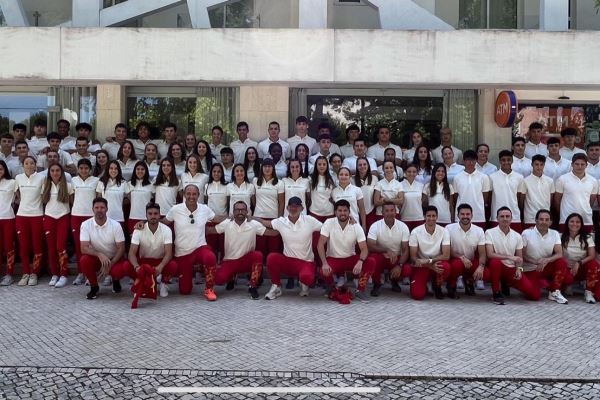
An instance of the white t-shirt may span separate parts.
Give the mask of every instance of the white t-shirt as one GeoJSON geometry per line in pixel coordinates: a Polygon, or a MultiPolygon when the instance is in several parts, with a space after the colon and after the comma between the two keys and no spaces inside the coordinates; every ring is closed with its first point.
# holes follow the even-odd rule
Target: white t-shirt
{"type": "MultiPolygon", "coordinates": [[[[74,164],[73,160],[71,156],[68,152],[61,150],[58,151],[59,157],[59,161],[62,166],[65,167],[69,166],[74,164]]],[[[47,161],[47,156],[44,154],[42,154],[37,157],[37,167],[41,169],[45,169],[48,168],[47,161]]]]}
{"type": "Polygon", "coordinates": [[[433,234],[429,234],[426,229],[426,225],[424,224],[417,227],[411,232],[409,240],[409,247],[418,247],[418,258],[432,258],[442,254],[442,246],[446,245],[450,245],[450,237],[446,229],[436,224],[433,234]]]}
{"type": "Polygon", "coordinates": [[[78,153],[73,153],[71,155],[74,165],[77,166],[79,161],[84,158],[89,160],[92,164],[92,168],[95,166],[96,162],[96,157],[92,154],[86,155],[88,156],[83,156],[78,153]]]}
{"type": "Polygon", "coordinates": [[[102,145],[102,149],[108,152],[110,161],[111,160],[116,160],[117,158],[118,152],[121,146],[118,142],[107,142],[102,145]]]}
{"type": "Polygon", "coordinates": [[[262,224],[257,221],[245,221],[240,225],[232,219],[227,219],[215,226],[217,232],[224,235],[224,253],[223,260],[235,260],[241,258],[250,252],[255,250],[256,240],[256,235],[262,236],[266,229],[262,224]]]}
{"type": "Polygon", "coordinates": [[[513,155],[513,161],[511,169],[516,172],[524,176],[525,177],[529,176],[532,172],[532,162],[529,158],[525,157],[524,157],[520,159],[517,157],[513,155]]]}
{"type": "Polygon", "coordinates": [[[561,176],[567,174],[571,169],[571,161],[563,157],[560,158],[558,162],[554,160],[547,156],[546,160],[543,174],[550,177],[555,181],[561,176]]]}
{"type": "Polygon", "coordinates": [[[108,209],[107,214],[109,218],[119,222],[124,222],[123,200],[129,192],[129,185],[124,180],[118,184],[115,180],[109,179],[106,185],[101,181],[99,181],[96,191],[102,197],[108,201],[108,209]]]}
{"type": "Polygon", "coordinates": [[[155,199],[156,203],[160,205],[160,211],[161,215],[166,215],[172,207],[176,204],[177,196],[179,189],[179,185],[173,186],[168,186],[168,182],[164,182],[163,184],[157,185],[155,183],[155,199]]]}
{"type": "Polygon", "coordinates": [[[172,143],[168,143],[163,139],[164,140],[154,141],[157,145],[159,155],[158,156],[161,160],[166,157],[167,157],[168,150],[171,144],[172,143]]]}
{"type": "Polygon", "coordinates": [[[179,190],[183,191],[188,185],[193,185],[197,187],[199,191],[199,196],[198,203],[204,203],[205,187],[208,182],[209,178],[208,174],[202,173],[197,173],[193,177],[190,172],[185,172],[181,175],[180,182],[180,186],[179,190]]]}
{"type": "Polygon", "coordinates": [[[80,240],[83,242],[89,242],[90,246],[96,251],[106,256],[111,259],[117,254],[117,244],[125,241],[123,230],[119,222],[113,220],[108,217],[106,221],[103,225],[98,225],[93,217],[82,223],[80,230],[80,240]]]}
{"type": "Polygon", "coordinates": [[[401,147],[390,143],[386,146],[382,146],[380,143],[376,143],[369,147],[367,151],[367,156],[376,160],[383,163],[385,150],[392,147],[395,151],[397,159],[402,159],[402,151],[401,147]]]}
{"type": "Polygon", "coordinates": [[[258,143],[248,138],[242,143],[239,139],[232,142],[229,147],[233,150],[234,154],[234,163],[243,163],[245,155],[247,148],[251,147],[258,148],[258,143]]]}
{"type": "Polygon", "coordinates": [[[205,230],[206,223],[212,220],[215,215],[213,211],[203,204],[198,204],[196,209],[192,212],[188,209],[185,203],[174,205],[168,212],[165,218],[169,221],[174,221],[175,243],[175,256],[180,257],[191,253],[200,247],[206,245],[205,230]],[[193,216],[194,223],[191,223],[192,219],[189,215],[193,216]]]}
{"type": "Polygon", "coordinates": [[[475,164],[477,170],[489,176],[498,171],[498,168],[494,165],[489,162],[486,162],[483,166],[478,163],[475,164]]]}
{"type": "Polygon", "coordinates": [[[595,165],[589,162],[588,163],[586,169],[586,174],[588,174],[592,176],[597,179],[600,179],[600,162],[596,163],[595,165]]]}
{"type": "Polygon", "coordinates": [[[548,155],[547,145],[541,142],[540,143],[536,145],[529,141],[527,141],[525,147],[525,156],[530,159],[535,155],[538,154],[543,155],[547,157],[548,155]]]}
{"type": "Polygon", "coordinates": [[[586,154],[585,150],[581,149],[582,148],[575,147],[572,149],[567,148],[569,147],[561,146],[559,150],[559,154],[570,161],[576,153],[577,154],[586,154]]]}
{"type": "MultiPolygon", "coordinates": [[[[516,251],[523,249],[523,243],[522,236],[515,231],[510,229],[508,234],[505,234],[498,225],[497,227],[485,231],[485,237],[486,245],[492,245],[496,254],[514,256],[516,251]]],[[[509,267],[514,267],[514,261],[505,259],[500,262],[509,267]]]]}
{"type": "MultiPolygon", "coordinates": [[[[375,191],[378,191],[381,197],[386,200],[397,199],[403,187],[401,183],[395,179],[389,181],[384,178],[379,180],[375,186],[375,191]]],[[[382,215],[382,206],[378,206],[376,212],[377,215],[382,215]]],[[[398,209],[396,206],[396,212],[398,213],[398,209]]]]}
{"type": "Polygon", "coordinates": [[[229,183],[227,186],[227,195],[229,198],[229,215],[233,216],[233,207],[236,202],[242,201],[247,205],[248,215],[252,215],[251,204],[251,199],[255,194],[255,188],[253,184],[244,182],[239,186],[234,183],[229,183]]]}
{"type": "MultiPolygon", "coordinates": [[[[564,246],[563,248],[563,253],[569,262],[578,262],[587,257],[587,250],[582,247],[580,243],[579,235],[573,239],[569,238],[566,249],[564,246]]],[[[589,234],[587,241],[588,247],[595,247],[594,238],[589,234]]]]}
{"type": "Polygon", "coordinates": [[[74,199],[71,214],[74,216],[93,216],[93,201],[96,197],[96,190],[100,178],[91,176],[84,181],[81,177],[77,176],[73,178],[71,183],[74,191],[74,199]]]}
{"type": "MultiPolygon", "coordinates": [[[[273,143],[279,143],[282,148],[282,159],[286,160],[291,158],[291,150],[290,146],[287,142],[280,138],[275,142],[273,142],[268,138],[259,143],[257,148],[258,152],[259,158],[263,159],[269,157],[269,146],[273,143]]],[[[243,162],[243,157],[242,160],[243,162]]]]}
{"type": "MultiPolygon", "coordinates": [[[[442,152],[443,147],[446,147],[441,145],[431,151],[434,163],[443,163],[442,152]]],[[[462,150],[461,150],[456,147],[452,145],[451,147],[453,151],[454,156],[453,160],[455,163],[462,164],[463,162],[463,155],[462,150]]]]}
{"type": "Polygon", "coordinates": [[[279,195],[284,193],[284,183],[280,180],[274,185],[272,179],[267,182],[263,180],[262,185],[258,187],[258,178],[254,178],[253,183],[255,190],[255,194],[256,202],[254,215],[258,217],[271,219],[279,217],[279,195]]]}
{"type": "Polygon", "coordinates": [[[145,142],[143,142],[139,139],[128,139],[132,142],[136,156],[140,161],[144,158],[145,146],[150,143],[154,144],[158,143],[154,140],[149,139],[145,142]]]}
{"type": "Polygon", "coordinates": [[[220,183],[221,182],[213,181],[212,183],[208,183],[205,188],[204,192],[207,199],[207,205],[215,214],[220,216],[227,215],[227,210],[228,206],[227,199],[227,186],[220,183]]]}
{"type": "Polygon", "coordinates": [[[523,176],[513,171],[508,174],[504,173],[501,169],[490,175],[490,186],[492,191],[491,212],[491,221],[497,221],[496,213],[499,208],[505,206],[511,209],[513,222],[521,222],[520,210],[518,206],[517,193],[519,188],[522,184],[523,180],[523,176]]]}
{"type": "Polygon", "coordinates": [[[444,164],[446,168],[447,178],[449,183],[452,184],[456,175],[457,175],[461,172],[464,171],[464,166],[456,163],[454,163],[449,167],[445,164],[444,164]]]}
{"type": "MultiPolygon", "coordinates": [[[[436,186],[436,192],[432,195],[430,192],[430,185],[426,185],[423,189],[423,193],[428,196],[428,205],[437,207],[438,215],[437,222],[447,224],[451,223],[450,203],[445,197],[443,193],[443,184],[438,182],[436,186]]],[[[450,193],[450,197],[454,195],[454,191],[453,186],[449,184],[450,193]]]]}
{"type": "Polygon", "coordinates": [[[479,223],[486,222],[485,216],[484,201],[483,193],[491,191],[490,181],[488,176],[476,170],[470,174],[463,170],[462,172],[456,175],[453,182],[453,186],[458,196],[456,204],[459,205],[463,203],[469,204],[473,209],[473,217],[472,222],[479,223]]]}
{"type": "Polygon", "coordinates": [[[483,229],[473,224],[471,224],[470,228],[465,232],[460,224],[461,223],[452,223],[445,227],[450,236],[451,252],[451,257],[461,257],[463,256],[472,261],[473,261],[479,246],[485,246],[485,235],[483,229]]]}
{"type": "MultiPolygon", "coordinates": [[[[358,157],[354,155],[352,156],[344,159],[342,166],[347,167],[350,171],[353,176],[356,172],[356,165],[358,158],[358,157]]],[[[372,171],[377,171],[377,165],[375,160],[374,159],[370,157],[366,157],[370,167],[371,172],[372,171]]]]}
{"type": "Polygon", "coordinates": [[[378,178],[372,175],[372,180],[370,185],[368,185],[366,180],[362,180],[362,185],[360,188],[363,193],[363,199],[365,211],[365,214],[370,214],[375,208],[373,200],[374,191],[376,186],[378,182],[378,178]]]}
{"type": "Polygon", "coordinates": [[[39,138],[34,136],[30,139],[27,139],[26,141],[28,145],[29,151],[35,156],[37,156],[44,149],[48,147],[49,147],[48,141],[46,137],[39,138]]]}
{"type": "Polygon", "coordinates": [[[35,216],[43,216],[43,211],[41,197],[43,183],[46,179],[46,177],[38,173],[34,173],[28,177],[24,173],[16,176],[15,178],[16,184],[15,189],[20,191],[20,198],[19,207],[17,212],[17,216],[26,216],[30,217],[35,216]]]}
{"type": "Polygon", "coordinates": [[[401,190],[404,194],[404,201],[401,208],[400,213],[402,221],[420,221],[424,220],[422,202],[422,197],[424,185],[415,179],[412,184],[406,179],[401,182],[401,190]]]}
{"type": "Polygon", "coordinates": [[[284,246],[283,254],[288,257],[295,258],[306,261],[314,262],[314,255],[312,249],[312,233],[320,230],[323,224],[313,217],[308,215],[300,215],[296,223],[292,223],[288,217],[280,217],[271,221],[272,228],[279,232],[282,238],[284,246]]]}
{"type": "Polygon", "coordinates": [[[319,175],[318,183],[315,189],[311,189],[311,202],[310,211],[311,213],[322,217],[327,216],[332,216],[334,213],[333,204],[331,201],[331,196],[334,186],[327,186],[325,181],[325,177],[319,175]]]}
{"type": "Polygon", "coordinates": [[[14,219],[15,217],[14,211],[12,205],[14,201],[16,188],[16,181],[13,179],[0,179],[0,220],[10,219],[14,219]]]}
{"type": "MultiPolygon", "coordinates": [[[[284,185],[285,203],[283,204],[287,205],[290,198],[293,197],[299,197],[302,201],[304,207],[302,213],[304,216],[307,212],[307,203],[306,201],[307,197],[307,193],[310,193],[310,179],[301,177],[296,180],[290,177],[282,178],[283,187],[284,185]]],[[[286,207],[284,212],[284,216],[288,216],[287,207],[286,207]]]]}
{"type": "Polygon", "coordinates": [[[409,241],[410,234],[409,229],[406,224],[394,218],[394,223],[391,228],[385,223],[384,218],[372,224],[368,233],[367,238],[375,241],[380,246],[389,251],[391,251],[398,255],[401,255],[402,243],[409,241]]]}
{"type": "Polygon", "coordinates": [[[560,234],[555,230],[551,229],[544,235],[541,234],[535,225],[534,227],[524,230],[522,236],[524,249],[524,253],[523,255],[524,261],[523,265],[524,271],[531,271],[536,270],[537,266],[527,262],[525,258],[536,260],[543,258],[547,258],[552,256],[555,245],[561,245],[561,241],[560,234]]]}
{"type": "Polygon", "coordinates": [[[137,179],[135,186],[131,182],[127,182],[130,199],[131,207],[129,219],[140,220],[146,220],[146,206],[151,200],[155,192],[155,185],[151,184],[152,183],[143,186],[141,181],[137,179]]]}
{"type": "Polygon", "coordinates": [[[307,145],[309,151],[309,155],[313,153],[313,149],[316,145],[318,149],[318,146],[316,140],[307,134],[302,139],[299,135],[295,135],[287,139],[287,143],[289,144],[291,154],[294,155],[296,147],[301,143],[307,145]]]}
{"type": "Polygon", "coordinates": [[[172,233],[170,228],[166,225],[159,222],[158,227],[154,233],[151,230],[146,222],[143,229],[135,229],[132,235],[131,243],[138,246],[138,257],[143,258],[162,259],[165,254],[165,245],[172,245],[172,233]]]}
{"type": "Polygon", "coordinates": [[[555,185],[553,180],[549,177],[542,175],[541,177],[531,174],[524,179],[519,189],[519,193],[525,194],[524,211],[524,222],[527,224],[535,223],[535,216],[538,211],[542,209],[550,210],[551,204],[551,198],[555,191],[555,185]]]}
{"type": "Polygon", "coordinates": [[[584,225],[592,225],[592,209],[590,203],[590,196],[598,194],[598,181],[590,175],[585,174],[582,180],[571,172],[562,176],[556,181],[555,186],[556,193],[561,193],[562,197],[560,207],[560,224],[564,223],[569,214],[574,213],[578,213],[583,216],[584,225]]]}
{"type": "Polygon", "coordinates": [[[359,225],[361,222],[359,215],[358,200],[364,199],[363,195],[363,191],[359,188],[352,184],[348,184],[344,189],[340,186],[335,187],[332,192],[332,198],[334,203],[338,201],[343,199],[348,201],[350,205],[350,215],[359,225]]]}
{"type": "Polygon", "coordinates": [[[137,165],[138,160],[136,160],[128,159],[126,163],[124,163],[120,160],[117,160],[120,166],[123,178],[128,181],[132,178],[134,171],[136,163],[137,165]]]}
{"type": "MultiPolygon", "coordinates": [[[[45,215],[57,219],[69,214],[70,210],[70,206],[69,201],[65,203],[58,201],[58,197],[59,189],[57,185],[52,182],[51,184],[52,186],[50,192],[50,198],[48,202],[45,207],[45,215]]],[[[74,193],[73,189],[72,184],[67,182],[67,192],[69,196],[74,193]]],[[[47,185],[45,181],[44,186],[47,185]]],[[[44,189],[42,187],[42,192],[44,189]]]]}
{"type": "Polygon", "coordinates": [[[356,254],[355,250],[357,243],[364,242],[366,241],[365,235],[363,230],[359,224],[350,224],[348,221],[343,229],[337,218],[333,217],[325,221],[321,229],[320,234],[328,238],[327,249],[326,255],[329,257],[338,258],[346,258],[356,254]]]}

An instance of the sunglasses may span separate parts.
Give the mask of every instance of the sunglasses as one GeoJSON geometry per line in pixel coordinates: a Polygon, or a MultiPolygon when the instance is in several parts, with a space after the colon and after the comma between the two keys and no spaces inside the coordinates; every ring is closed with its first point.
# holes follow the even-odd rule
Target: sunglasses
{"type": "Polygon", "coordinates": [[[190,223],[193,224],[195,223],[194,216],[195,215],[191,214],[189,215],[190,221],[190,223]]]}

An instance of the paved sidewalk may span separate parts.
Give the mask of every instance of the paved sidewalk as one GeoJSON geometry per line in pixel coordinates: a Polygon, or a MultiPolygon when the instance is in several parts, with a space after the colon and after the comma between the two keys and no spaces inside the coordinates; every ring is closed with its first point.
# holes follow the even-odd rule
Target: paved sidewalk
{"type": "Polygon", "coordinates": [[[211,304],[200,297],[200,286],[195,286],[193,296],[179,296],[173,286],[169,298],[156,301],[143,300],[140,310],[131,310],[127,283],[121,294],[111,294],[109,288],[102,288],[100,297],[93,301],[85,300],[86,287],[49,288],[43,279],[38,287],[0,287],[1,366],[158,369],[213,371],[293,371],[354,373],[381,378],[390,377],[520,378],[525,379],[597,379],[600,375],[600,341],[597,334],[600,323],[600,305],[584,304],[581,297],[572,298],[570,305],[559,305],[550,301],[528,302],[515,293],[505,306],[495,306],[489,300],[489,293],[472,298],[436,300],[430,297],[421,302],[410,300],[405,292],[399,295],[385,289],[382,296],[366,304],[357,302],[344,306],[325,299],[319,289],[313,290],[309,298],[300,298],[295,291],[286,291],[284,296],[274,301],[251,301],[240,284],[232,293],[218,288],[219,301],[211,304]]]}

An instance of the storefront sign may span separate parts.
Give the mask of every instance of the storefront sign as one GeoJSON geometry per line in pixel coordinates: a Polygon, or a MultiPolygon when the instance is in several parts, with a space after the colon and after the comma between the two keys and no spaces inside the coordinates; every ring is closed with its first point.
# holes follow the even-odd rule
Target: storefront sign
{"type": "Polygon", "coordinates": [[[495,121],[499,127],[507,128],[512,126],[516,118],[518,105],[516,96],[513,91],[501,91],[496,99],[495,108],[495,121]]]}

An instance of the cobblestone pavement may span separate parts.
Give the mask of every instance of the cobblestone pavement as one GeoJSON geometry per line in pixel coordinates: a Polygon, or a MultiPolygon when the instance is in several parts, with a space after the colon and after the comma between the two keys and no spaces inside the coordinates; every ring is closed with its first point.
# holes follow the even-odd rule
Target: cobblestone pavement
{"type": "Polygon", "coordinates": [[[600,397],[600,383],[497,381],[439,380],[376,379],[347,374],[267,374],[227,373],[223,372],[201,373],[194,371],[173,371],[139,370],[135,373],[115,370],[50,369],[26,368],[0,368],[0,399],[66,399],[70,398],[85,399],[121,398],[134,399],[162,398],[167,399],[191,399],[195,398],[216,399],[342,399],[481,399],[485,398],[530,399],[595,399],[600,397]],[[358,387],[379,388],[380,392],[376,394],[292,394],[288,393],[262,394],[158,394],[158,387],[221,387],[226,386],[241,387],[358,387]]]}
{"type": "MultiPolygon", "coordinates": [[[[210,303],[202,299],[198,285],[191,296],[179,296],[173,284],[170,297],[156,301],[143,299],[139,310],[131,310],[127,283],[121,294],[113,294],[104,286],[97,301],[85,301],[86,287],[49,288],[45,279],[36,287],[0,287],[0,367],[7,367],[2,376],[0,393],[14,394],[14,381],[37,379],[30,387],[31,394],[54,382],[77,382],[81,397],[90,383],[108,380],[128,390],[140,390],[164,382],[197,384],[202,380],[169,373],[174,370],[203,374],[233,371],[245,374],[263,371],[274,372],[358,374],[403,393],[404,387],[427,393],[445,388],[460,394],[460,387],[480,389],[494,397],[493,390],[518,393],[504,385],[506,380],[591,382],[553,385],[530,383],[532,394],[554,389],[568,396],[567,390],[598,390],[592,383],[600,380],[600,342],[598,334],[600,323],[600,305],[586,305],[580,296],[572,297],[569,305],[560,305],[550,301],[528,302],[515,292],[504,306],[495,306],[489,299],[489,290],[473,298],[415,301],[408,299],[406,286],[400,295],[384,289],[382,296],[366,304],[354,301],[351,305],[340,305],[324,298],[320,289],[313,290],[309,298],[299,298],[297,290],[287,291],[276,301],[251,301],[241,284],[232,293],[218,287],[219,301],[210,303]],[[142,373],[137,370],[159,370],[161,375],[142,373]],[[52,368],[76,368],[62,373],[52,368]],[[16,373],[16,367],[34,368],[16,373]]],[[[225,374],[224,385],[238,382],[225,374]]],[[[272,383],[254,377],[255,384],[272,383]]],[[[217,374],[213,384],[218,384],[222,376],[217,374]]],[[[296,384],[295,380],[284,380],[288,385],[296,384]]]]}

